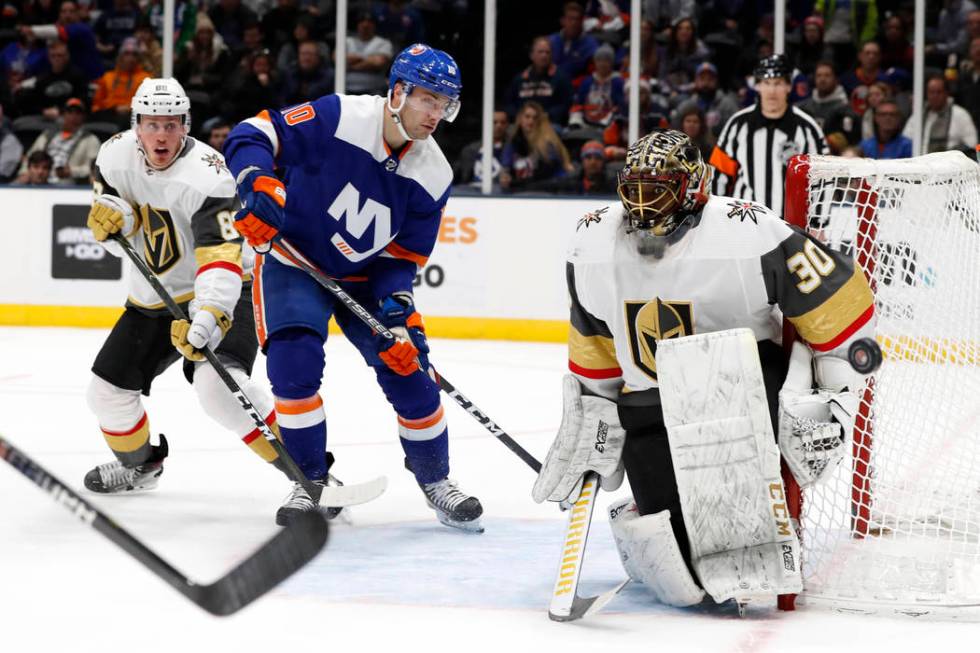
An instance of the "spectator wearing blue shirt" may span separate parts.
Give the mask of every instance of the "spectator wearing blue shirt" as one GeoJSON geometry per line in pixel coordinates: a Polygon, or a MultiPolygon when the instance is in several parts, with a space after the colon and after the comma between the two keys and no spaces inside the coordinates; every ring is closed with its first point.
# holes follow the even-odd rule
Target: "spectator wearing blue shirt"
{"type": "Polygon", "coordinates": [[[42,44],[31,36],[22,33],[18,39],[11,42],[0,51],[0,66],[5,80],[17,82],[32,77],[44,72],[47,68],[46,51],[42,44]]]}
{"type": "Polygon", "coordinates": [[[585,78],[579,86],[569,120],[569,125],[586,125],[603,128],[609,125],[615,116],[625,112],[624,80],[613,68],[615,52],[607,43],[598,49],[593,58],[595,70],[591,75],[585,78]]]}
{"type": "Polygon", "coordinates": [[[552,60],[568,78],[574,81],[588,72],[588,66],[599,45],[597,38],[583,32],[584,16],[584,9],[578,2],[566,2],[563,8],[563,13],[560,23],[562,29],[549,37],[552,53],[552,60]]]}
{"type": "Polygon", "coordinates": [[[77,3],[68,1],[61,4],[59,11],[58,19],[55,24],[27,26],[21,27],[21,32],[25,36],[47,40],[61,40],[68,44],[71,60],[82,69],[90,81],[100,78],[104,71],[102,59],[97,47],[95,35],[91,26],[80,19],[77,3]]]}
{"type": "Polygon", "coordinates": [[[97,47],[106,60],[114,62],[120,45],[125,38],[133,35],[141,17],[139,9],[132,0],[113,0],[112,7],[101,13],[95,24],[94,31],[97,38],[97,47]]]}
{"type": "Polygon", "coordinates": [[[901,133],[901,113],[897,104],[891,100],[884,100],[874,109],[875,135],[861,141],[860,148],[866,157],[874,159],[889,159],[910,158],[912,154],[912,141],[901,133]]]}
{"type": "Polygon", "coordinates": [[[426,41],[424,21],[419,11],[403,0],[388,0],[388,2],[376,5],[372,10],[377,26],[377,33],[393,43],[395,50],[399,50],[411,44],[426,41]]]}
{"type": "Polygon", "coordinates": [[[531,65],[512,79],[505,98],[505,109],[510,117],[516,117],[520,108],[526,102],[534,100],[543,106],[551,123],[561,126],[566,123],[573,98],[572,85],[568,78],[552,61],[552,48],[548,38],[542,36],[534,39],[530,53],[531,65]]]}

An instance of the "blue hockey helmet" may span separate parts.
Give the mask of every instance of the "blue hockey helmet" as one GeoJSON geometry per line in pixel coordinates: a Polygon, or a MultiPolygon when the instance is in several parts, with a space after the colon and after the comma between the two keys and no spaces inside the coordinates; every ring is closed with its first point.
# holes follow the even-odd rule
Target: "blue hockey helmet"
{"type": "Polygon", "coordinates": [[[448,97],[450,101],[443,118],[448,122],[452,122],[458,114],[462,84],[458,66],[452,56],[443,51],[434,49],[420,42],[409,46],[399,53],[392,64],[389,76],[389,96],[397,82],[402,82],[407,96],[417,86],[438,94],[448,97]]]}

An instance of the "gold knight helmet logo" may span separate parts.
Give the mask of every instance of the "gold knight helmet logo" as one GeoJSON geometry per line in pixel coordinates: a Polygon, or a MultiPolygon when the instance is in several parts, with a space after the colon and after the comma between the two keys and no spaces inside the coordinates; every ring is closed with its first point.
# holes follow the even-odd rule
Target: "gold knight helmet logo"
{"type": "Polygon", "coordinates": [[[144,205],[140,209],[140,216],[144,234],[144,257],[150,269],[156,274],[163,274],[177,263],[181,256],[176,229],[169,211],[144,205]]]}
{"type": "Polygon", "coordinates": [[[656,361],[655,357],[658,340],[683,337],[693,334],[693,305],[691,302],[656,299],[648,302],[625,302],[626,324],[629,334],[629,340],[632,360],[637,367],[653,380],[657,381],[656,361]]]}

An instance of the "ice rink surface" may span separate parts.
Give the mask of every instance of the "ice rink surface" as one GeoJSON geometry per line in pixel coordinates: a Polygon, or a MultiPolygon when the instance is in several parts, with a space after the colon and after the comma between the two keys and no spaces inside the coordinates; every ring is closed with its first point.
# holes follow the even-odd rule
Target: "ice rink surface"
{"type": "MultiPolygon", "coordinates": [[[[381,498],[351,510],[351,524],[335,523],[325,551],[286,583],[235,616],[215,619],[191,604],[99,534],[86,527],[8,465],[0,465],[0,652],[30,651],[233,651],[237,653],[282,651],[551,651],[556,650],[777,652],[816,651],[977,651],[980,624],[940,623],[845,615],[802,609],[790,614],[759,606],[741,619],[730,605],[676,610],[652,604],[643,587],[628,587],[600,615],[572,624],[552,623],[546,615],[565,521],[555,506],[534,504],[529,495],[535,476],[525,464],[445,396],[450,426],[452,476],[485,504],[485,534],[460,533],[439,525],[402,461],[394,417],[358,354],[339,336],[328,343],[323,395],[329,423],[329,448],[337,455],[336,475],[353,482],[387,474],[390,487],[381,498]]],[[[105,330],[0,327],[0,432],[182,571],[205,583],[222,575],[275,532],[273,513],[290,488],[284,478],[204,416],[176,364],[158,379],[146,404],[152,433],[166,433],[172,449],[157,491],[122,497],[95,496],[81,489],[84,472],[112,457],[83,398],[91,363],[105,336],[105,330]]],[[[561,419],[560,378],[566,365],[564,346],[434,339],[432,361],[448,379],[535,456],[542,460],[561,419]]],[[[583,593],[600,592],[623,579],[603,509],[628,488],[600,496],[583,573],[583,593]]],[[[263,358],[259,358],[255,376],[265,379],[263,358]]]]}

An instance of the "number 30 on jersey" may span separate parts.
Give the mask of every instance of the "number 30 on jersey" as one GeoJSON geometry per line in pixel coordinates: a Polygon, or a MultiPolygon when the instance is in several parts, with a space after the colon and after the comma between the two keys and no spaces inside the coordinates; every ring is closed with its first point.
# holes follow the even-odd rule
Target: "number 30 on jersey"
{"type": "Polygon", "coordinates": [[[822,282],[822,278],[828,276],[835,268],[835,264],[832,258],[824,252],[812,241],[808,239],[804,241],[803,250],[789,257],[786,262],[788,270],[797,275],[799,281],[796,285],[801,293],[809,294],[819,287],[822,282]]]}

